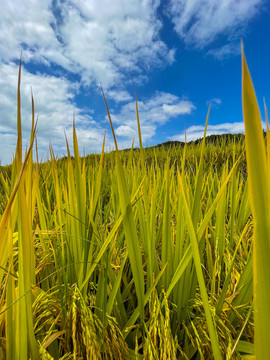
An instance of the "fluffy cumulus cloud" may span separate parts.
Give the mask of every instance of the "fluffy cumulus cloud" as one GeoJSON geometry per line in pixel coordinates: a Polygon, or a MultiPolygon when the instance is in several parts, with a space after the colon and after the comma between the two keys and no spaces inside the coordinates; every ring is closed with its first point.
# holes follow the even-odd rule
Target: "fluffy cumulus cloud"
{"type": "Polygon", "coordinates": [[[193,0],[170,0],[169,13],[174,24],[175,31],[187,44],[191,44],[197,47],[202,48],[212,43],[220,35],[227,36],[229,43],[218,49],[212,49],[209,53],[219,58],[230,55],[239,51],[239,38],[249,21],[257,14],[264,4],[264,0],[205,0],[201,1],[193,0]],[[237,48],[235,41],[237,37],[237,48]]]}
{"type": "Polygon", "coordinates": [[[23,51],[23,57],[25,61],[32,61],[49,65],[52,61],[70,69],[71,64],[67,57],[65,57],[62,47],[57,38],[53,25],[56,21],[51,8],[52,4],[52,0],[37,1],[33,0],[25,1],[14,0],[16,1],[5,1],[1,2],[0,21],[0,59],[6,62],[18,58],[23,51]]]}
{"type": "Polygon", "coordinates": [[[134,129],[129,126],[123,125],[122,125],[118,127],[115,132],[116,134],[117,135],[123,137],[134,138],[136,135],[136,131],[135,133],[134,129]]]}
{"type": "Polygon", "coordinates": [[[211,103],[211,108],[219,108],[221,106],[222,102],[223,101],[219,98],[215,97],[216,98],[212,98],[206,102],[206,103],[208,107],[211,103]]]}
{"type": "MultiPolygon", "coordinates": [[[[18,59],[21,53],[24,65],[22,77],[22,114],[24,137],[29,135],[31,120],[30,87],[32,86],[35,99],[36,109],[39,114],[38,131],[39,149],[44,158],[48,152],[48,144],[50,140],[56,152],[62,155],[65,151],[64,132],[71,138],[73,110],[75,111],[78,136],[80,136],[80,144],[88,151],[99,151],[102,143],[104,126],[97,123],[94,119],[93,109],[85,110],[76,104],[77,98],[89,85],[93,91],[102,84],[108,98],[121,105],[131,102],[132,98],[125,86],[131,82],[133,86],[147,80],[148,75],[153,69],[165,66],[174,62],[175,49],[169,47],[161,39],[160,34],[162,23],[157,13],[161,0],[136,0],[129,2],[122,0],[94,0],[90,1],[76,0],[46,0],[42,1],[28,0],[13,0],[0,3],[0,108],[1,158],[3,163],[9,162],[14,152],[16,141],[16,92],[18,68],[18,59]],[[89,149],[89,141],[92,145],[89,149]]],[[[123,123],[116,132],[122,137],[122,146],[124,146],[125,136],[128,140],[132,131],[123,123]]],[[[107,148],[112,146],[111,137],[107,138],[107,148]]]]}
{"type": "MultiPolygon", "coordinates": [[[[207,136],[210,135],[214,135],[230,133],[233,134],[244,133],[244,123],[242,122],[235,122],[233,123],[226,123],[215,125],[208,125],[207,130],[207,136]]],[[[197,125],[199,126],[192,126],[186,129],[186,133],[187,141],[192,141],[203,137],[204,133],[204,126],[203,126],[197,125]]],[[[179,134],[173,136],[168,140],[179,141],[185,141],[185,133],[183,132],[179,134]]]]}
{"type": "MultiPolygon", "coordinates": [[[[61,156],[66,153],[66,147],[64,133],[66,133],[70,146],[72,146],[72,135],[73,113],[75,113],[77,135],[79,139],[80,151],[88,153],[93,152],[99,152],[101,148],[104,134],[104,123],[96,123],[93,112],[78,107],[75,102],[75,94],[79,87],[78,83],[72,83],[63,77],[57,77],[50,75],[32,74],[22,67],[21,96],[21,108],[23,129],[24,147],[28,144],[31,125],[31,88],[34,94],[35,104],[35,113],[38,118],[38,130],[37,137],[40,159],[46,160],[49,152],[49,144],[52,144],[55,154],[61,156]]],[[[16,108],[15,103],[17,87],[18,67],[15,63],[9,64],[0,64],[0,111],[1,159],[2,163],[10,163],[16,147],[16,108]]],[[[189,114],[196,108],[188,99],[182,99],[172,94],[163,92],[156,92],[153,96],[142,101],[138,101],[143,141],[150,140],[156,132],[157,127],[179,116],[189,114]]],[[[137,123],[135,102],[127,92],[120,93],[125,102],[121,104],[118,111],[112,110],[112,118],[118,139],[119,148],[125,148],[130,147],[134,138],[138,146],[137,131],[137,123]]],[[[114,147],[111,135],[107,134],[106,149],[111,151],[114,147]]],[[[111,98],[116,94],[110,93],[111,98]]],[[[108,122],[106,118],[106,125],[108,129],[108,122]]]]}
{"type": "Polygon", "coordinates": [[[104,87],[109,87],[129,79],[129,73],[138,74],[138,79],[143,79],[142,72],[151,67],[160,66],[174,62],[174,49],[169,49],[165,43],[161,40],[159,34],[162,24],[157,17],[157,10],[160,0],[136,0],[129,2],[122,0],[109,1],[105,0],[94,0],[90,1],[76,0],[57,1],[47,0],[42,1],[26,0],[2,1],[0,15],[0,58],[6,62],[17,58],[22,50],[24,60],[47,65],[54,63],[69,71],[73,71],[80,75],[83,82],[88,85],[94,83],[102,83],[104,87]]]}
{"type": "Polygon", "coordinates": [[[142,69],[146,69],[152,66],[160,66],[174,61],[174,49],[170,50],[164,42],[158,37],[162,24],[157,18],[157,10],[160,0],[135,1],[129,2],[121,0],[116,1],[100,0],[95,0],[88,2],[80,0],[62,2],[61,7],[62,22],[58,27],[60,36],[65,44],[65,51],[69,54],[69,58],[83,70],[83,80],[87,83],[93,81],[102,82],[105,87],[125,80],[125,74],[135,72],[140,73],[142,69]]]}
{"type": "Polygon", "coordinates": [[[132,97],[127,91],[123,90],[117,90],[119,91],[114,90],[111,90],[107,91],[107,97],[112,99],[116,101],[117,102],[124,102],[132,100],[132,97]]]}
{"type": "MultiPolygon", "coordinates": [[[[72,133],[73,113],[75,111],[76,121],[79,125],[78,130],[81,148],[86,147],[86,150],[95,150],[95,146],[99,147],[102,141],[104,130],[97,125],[90,113],[77,107],[74,101],[74,95],[79,85],[76,83],[71,83],[64,78],[56,77],[55,76],[32,74],[23,68],[22,72],[21,95],[21,112],[23,129],[24,145],[25,146],[30,133],[31,125],[31,87],[34,95],[36,119],[38,117],[38,130],[37,137],[40,154],[45,160],[48,153],[49,142],[51,142],[56,153],[62,156],[65,152],[65,145],[64,130],[66,132],[71,144],[72,142],[72,133]]],[[[1,149],[1,159],[2,163],[6,163],[11,162],[16,146],[16,99],[18,70],[18,66],[14,64],[2,64],[0,66],[0,119],[1,149]]]]}
{"type": "MultiPolygon", "coordinates": [[[[138,102],[139,114],[142,136],[144,142],[148,142],[155,133],[157,127],[166,123],[171,120],[180,116],[189,114],[196,109],[194,104],[190,101],[185,99],[182,99],[172,94],[163,92],[156,92],[152,97],[138,102]]],[[[135,102],[131,101],[122,106],[119,112],[114,112],[111,114],[112,120],[116,128],[116,134],[120,136],[125,136],[129,138],[135,138],[135,144],[138,144],[137,133],[137,123],[135,102]]]]}
{"type": "MultiPolygon", "coordinates": [[[[31,121],[31,104],[30,89],[32,85],[36,107],[36,111],[39,115],[38,130],[38,143],[42,157],[47,157],[49,140],[59,155],[65,154],[64,130],[70,140],[72,132],[72,118],[75,111],[78,136],[81,147],[87,152],[100,150],[104,133],[103,114],[99,113],[99,119],[94,110],[98,109],[93,102],[88,110],[84,108],[81,94],[99,91],[101,82],[108,100],[112,103],[112,115],[120,147],[131,146],[130,141],[137,135],[135,102],[127,88],[142,85],[155,70],[172,64],[175,60],[175,48],[166,44],[162,38],[163,20],[164,13],[168,14],[173,22],[177,33],[185,42],[201,48],[213,42],[219,34],[227,35],[228,39],[232,39],[257,12],[264,0],[208,0],[200,1],[170,0],[163,4],[158,0],[93,0],[89,1],[79,0],[13,0],[0,2],[0,132],[1,138],[0,151],[2,163],[10,162],[15,149],[16,139],[16,96],[18,60],[22,52],[23,65],[22,82],[22,113],[24,140],[29,136],[31,121]]],[[[186,98],[163,92],[157,92],[138,102],[143,137],[146,142],[157,133],[158,127],[173,119],[189,114],[196,109],[193,103],[186,98]]],[[[234,44],[230,41],[220,49],[207,49],[208,53],[220,58],[235,52],[234,44]]],[[[108,136],[107,149],[113,147],[112,137],[108,136]]]]}

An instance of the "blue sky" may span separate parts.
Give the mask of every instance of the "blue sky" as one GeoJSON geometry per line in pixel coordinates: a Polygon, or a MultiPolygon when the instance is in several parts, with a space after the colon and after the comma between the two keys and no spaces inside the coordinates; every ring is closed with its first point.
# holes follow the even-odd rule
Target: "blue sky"
{"type": "Polygon", "coordinates": [[[18,60],[21,53],[23,62],[21,91],[24,147],[29,143],[31,120],[31,87],[34,95],[38,129],[37,137],[40,160],[47,160],[50,142],[58,157],[66,154],[64,131],[72,147],[72,118],[75,111],[77,133],[81,153],[100,152],[105,128],[107,129],[106,146],[107,151],[114,148],[100,86],[102,84],[108,102],[120,148],[131,147],[133,137],[138,145],[134,92],[136,88],[144,146],[153,145],[170,140],[184,140],[185,128],[187,133],[187,141],[202,137],[208,106],[212,102],[207,134],[236,133],[243,132],[241,97],[241,71],[240,38],[244,41],[245,52],[261,109],[263,110],[263,96],[270,108],[270,47],[269,43],[270,25],[270,5],[269,0],[75,0],[1,0],[0,6],[0,157],[2,164],[11,163],[16,145],[16,93],[18,70],[18,60]]]}

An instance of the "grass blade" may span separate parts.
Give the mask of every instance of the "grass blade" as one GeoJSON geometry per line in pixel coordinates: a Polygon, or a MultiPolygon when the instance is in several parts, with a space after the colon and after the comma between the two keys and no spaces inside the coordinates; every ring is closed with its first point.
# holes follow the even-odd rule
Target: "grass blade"
{"type": "Polygon", "coordinates": [[[220,351],[217,334],[213,321],[209,305],[207,293],[202,271],[200,255],[197,238],[189,209],[183,187],[181,176],[179,172],[178,173],[179,183],[184,202],[185,212],[187,220],[190,237],[191,244],[193,255],[199,286],[204,308],[209,333],[212,345],[213,354],[215,360],[221,360],[222,358],[220,351]]]}
{"type": "Polygon", "coordinates": [[[243,114],[245,126],[247,167],[248,171],[249,191],[252,212],[254,219],[254,236],[253,240],[254,254],[254,263],[253,267],[254,285],[255,350],[256,360],[266,359],[269,357],[270,349],[269,335],[270,333],[270,309],[269,305],[270,283],[269,263],[270,255],[270,201],[269,172],[267,166],[266,150],[260,114],[254,89],[242,46],[242,90],[243,114]]]}
{"type": "Polygon", "coordinates": [[[140,314],[142,322],[144,318],[144,277],[142,263],[141,251],[139,243],[131,204],[126,181],[123,167],[119,157],[117,143],[116,138],[111,119],[109,110],[103,90],[102,90],[105,103],[106,104],[107,112],[111,127],[114,139],[116,151],[116,161],[117,173],[118,187],[120,202],[121,210],[123,218],[123,224],[126,237],[127,247],[133,275],[134,279],[140,314]]]}

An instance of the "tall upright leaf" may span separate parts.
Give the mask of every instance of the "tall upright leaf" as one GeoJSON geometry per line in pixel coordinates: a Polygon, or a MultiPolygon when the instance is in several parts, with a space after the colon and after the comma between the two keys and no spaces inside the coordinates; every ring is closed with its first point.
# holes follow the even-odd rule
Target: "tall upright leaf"
{"type": "Polygon", "coordinates": [[[267,165],[266,151],[260,114],[253,85],[244,54],[243,45],[242,47],[242,95],[244,124],[245,122],[247,168],[248,170],[249,190],[249,194],[254,221],[254,233],[253,237],[254,257],[253,273],[254,279],[254,295],[255,339],[255,352],[257,360],[268,359],[270,352],[270,344],[269,340],[270,328],[270,309],[269,305],[270,283],[269,260],[270,262],[270,203],[269,172],[267,165]]]}
{"type": "Polygon", "coordinates": [[[116,162],[117,174],[118,188],[120,200],[120,205],[123,218],[123,224],[125,233],[128,252],[135,284],[136,292],[141,319],[142,322],[144,318],[144,276],[143,272],[141,251],[138,239],[136,227],[135,223],[126,180],[123,167],[119,156],[117,143],[116,138],[107,103],[103,90],[102,90],[107,112],[111,127],[114,139],[116,151],[116,162]]]}

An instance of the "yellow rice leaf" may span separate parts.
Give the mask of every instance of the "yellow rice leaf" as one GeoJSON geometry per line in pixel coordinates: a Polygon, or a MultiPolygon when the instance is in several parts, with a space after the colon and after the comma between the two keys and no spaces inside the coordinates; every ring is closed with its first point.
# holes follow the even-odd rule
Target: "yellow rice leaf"
{"type": "Polygon", "coordinates": [[[267,165],[266,151],[260,115],[255,93],[243,50],[242,47],[242,90],[243,112],[245,127],[246,139],[246,151],[248,175],[249,187],[249,194],[254,221],[254,262],[253,266],[254,288],[254,312],[255,334],[255,354],[257,360],[268,359],[270,350],[269,333],[270,335],[270,309],[269,305],[270,283],[269,263],[270,259],[270,215],[269,211],[270,203],[270,196],[269,179],[267,165]]]}

